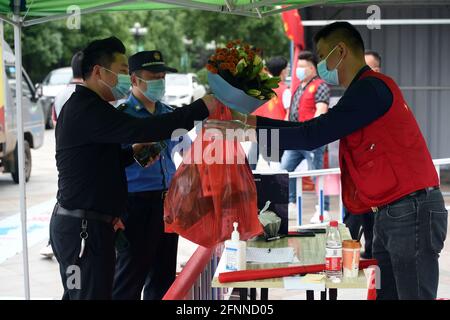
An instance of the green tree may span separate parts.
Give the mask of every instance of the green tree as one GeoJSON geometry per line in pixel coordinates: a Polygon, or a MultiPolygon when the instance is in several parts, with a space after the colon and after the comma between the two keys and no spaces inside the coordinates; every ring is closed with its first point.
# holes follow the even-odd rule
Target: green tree
{"type": "MultiPolygon", "coordinates": [[[[142,27],[146,27],[148,31],[147,35],[142,40],[144,50],[160,50],[164,57],[166,64],[180,69],[180,59],[185,49],[182,39],[183,39],[183,29],[179,17],[183,15],[183,12],[177,11],[165,11],[130,12],[127,16],[127,21],[129,21],[129,27],[133,26],[135,22],[139,22],[142,27]]],[[[135,53],[137,48],[133,38],[129,43],[129,54],[135,53]]]]}
{"type": "Polygon", "coordinates": [[[277,55],[282,55],[286,57],[289,55],[289,41],[285,35],[283,27],[282,20],[280,15],[268,16],[262,19],[199,11],[190,11],[184,17],[185,35],[195,41],[206,42],[214,41],[219,45],[234,39],[240,39],[252,45],[262,49],[265,57],[271,57],[277,55]]]}
{"type": "MultiPolygon", "coordinates": [[[[95,39],[104,38],[113,35],[119,37],[122,41],[131,42],[131,36],[125,26],[127,17],[119,13],[112,13],[110,14],[100,14],[86,15],[81,17],[81,28],[72,30],[67,28],[65,20],[50,22],[43,24],[24,28],[22,37],[23,65],[34,82],[41,82],[48,72],[55,68],[68,66],[74,53],[85,47],[87,43],[95,39]]],[[[5,39],[13,48],[13,28],[9,25],[5,25],[5,39]]]]}
{"type": "MultiPolygon", "coordinates": [[[[74,53],[82,49],[92,40],[115,35],[125,43],[129,55],[136,53],[136,43],[129,30],[137,22],[148,29],[148,33],[141,41],[145,50],[161,50],[167,63],[183,71],[197,71],[203,68],[212,51],[206,49],[206,44],[214,40],[219,44],[224,44],[229,40],[239,38],[262,49],[265,57],[289,54],[289,43],[284,33],[280,16],[267,17],[260,19],[191,10],[163,10],[159,11],[121,12],[85,15],[81,16],[80,30],[72,30],[67,28],[65,20],[51,22],[40,25],[24,28],[22,41],[23,49],[23,64],[33,81],[38,83],[54,68],[68,66],[74,53]],[[181,69],[181,58],[190,62],[187,69],[181,69]],[[182,39],[189,39],[193,41],[189,44],[185,43],[182,39]]],[[[8,43],[13,47],[13,31],[11,25],[5,24],[5,37],[8,43]]]]}

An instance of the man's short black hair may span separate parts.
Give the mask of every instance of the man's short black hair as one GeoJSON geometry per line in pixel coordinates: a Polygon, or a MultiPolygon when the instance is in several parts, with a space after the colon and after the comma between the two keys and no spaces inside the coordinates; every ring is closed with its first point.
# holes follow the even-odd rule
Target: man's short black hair
{"type": "Polygon", "coordinates": [[[377,51],[371,50],[366,50],[365,53],[365,55],[369,55],[373,56],[378,62],[380,68],[381,66],[382,59],[380,55],[377,51]]]}
{"type": "Polygon", "coordinates": [[[317,67],[318,60],[316,55],[310,51],[306,50],[300,53],[298,57],[298,60],[304,60],[308,61],[313,64],[316,69],[317,67]]]}
{"type": "Polygon", "coordinates": [[[83,75],[82,70],[82,66],[83,52],[81,51],[77,51],[72,58],[71,63],[72,70],[73,74],[73,78],[82,78],[83,75]]]}
{"type": "Polygon", "coordinates": [[[283,70],[287,67],[288,61],[284,57],[280,56],[278,56],[271,58],[266,64],[267,68],[272,75],[275,76],[279,76],[283,70]]]}
{"type": "Polygon", "coordinates": [[[109,38],[98,40],[92,42],[83,50],[82,69],[82,76],[84,80],[90,76],[95,65],[100,65],[108,69],[114,61],[116,53],[125,54],[126,50],[124,45],[118,38],[114,37],[109,37],[109,38]]]}
{"type": "Polygon", "coordinates": [[[316,44],[322,39],[327,39],[332,35],[336,41],[335,45],[336,44],[341,41],[347,44],[352,49],[357,52],[363,53],[365,49],[363,40],[358,30],[351,24],[347,22],[334,22],[326,26],[317,32],[314,37],[314,41],[316,44]]]}

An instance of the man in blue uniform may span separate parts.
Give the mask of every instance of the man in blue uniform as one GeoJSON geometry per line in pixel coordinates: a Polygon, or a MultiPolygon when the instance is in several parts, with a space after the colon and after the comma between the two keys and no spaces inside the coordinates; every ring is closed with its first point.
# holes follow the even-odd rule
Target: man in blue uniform
{"type": "MultiPolygon", "coordinates": [[[[164,198],[176,169],[173,159],[173,148],[180,142],[167,139],[155,145],[162,149],[152,165],[142,168],[137,162],[126,169],[128,185],[128,203],[127,212],[122,219],[125,225],[125,235],[129,242],[128,247],[118,251],[113,294],[113,299],[139,299],[144,288],[143,299],[148,300],[161,299],[174,280],[176,273],[176,267],[178,235],[165,233],[163,219],[164,198]]],[[[132,83],[132,91],[125,103],[119,106],[122,111],[134,117],[147,118],[162,114],[171,112],[173,108],[161,102],[165,88],[165,78],[166,72],[177,72],[177,70],[166,66],[160,51],[143,51],[129,57],[129,67],[132,83]]]]}

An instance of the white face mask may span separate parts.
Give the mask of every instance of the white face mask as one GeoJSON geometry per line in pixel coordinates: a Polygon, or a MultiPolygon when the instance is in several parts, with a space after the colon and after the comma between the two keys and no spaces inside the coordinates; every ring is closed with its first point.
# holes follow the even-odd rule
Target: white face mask
{"type": "Polygon", "coordinates": [[[337,69],[343,59],[343,57],[342,57],[333,70],[328,70],[326,60],[327,62],[328,57],[332,54],[337,47],[337,44],[330,52],[327,56],[327,57],[322,60],[317,66],[319,77],[329,84],[332,85],[339,85],[338,69],[337,71],[337,69]]]}
{"type": "Polygon", "coordinates": [[[307,76],[306,68],[302,67],[297,67],[296,70],[296,74],[297,78],[301,81],[305,80],[307,76]]]}

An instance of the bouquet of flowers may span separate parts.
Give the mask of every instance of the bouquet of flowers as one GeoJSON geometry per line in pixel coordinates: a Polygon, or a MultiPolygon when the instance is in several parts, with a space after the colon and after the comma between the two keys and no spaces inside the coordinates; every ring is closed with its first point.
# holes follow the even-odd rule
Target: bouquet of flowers
{"type": "Polygon", "coordinates": [[[280,81],[280,77],[271,77],[265,70],[263,61],[260,55],[260,50],[238,40],[228,42],[225,48],[218,48],[215,53],[209,59],[206,67],[208,71],[208,79],[211,89],[218,100],[227,106],[240,112],[246,113],[250,113],[277,95],[273,89],[277,88],[280,81]]]}

